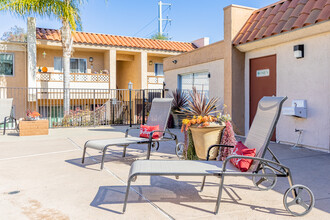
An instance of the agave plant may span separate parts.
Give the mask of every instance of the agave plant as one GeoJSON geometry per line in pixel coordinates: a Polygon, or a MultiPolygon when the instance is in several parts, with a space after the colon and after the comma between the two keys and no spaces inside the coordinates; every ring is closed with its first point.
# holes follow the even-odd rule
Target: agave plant
{"type": "Polygon", "coordinates": [[[203,91],[199,92],[197,91],[196,87],[193,87],[192,91],[189,92],[189,97],[187,102],[187,106],[184,110],[183,108],[182,111],[189,115],[194,116],[202,116],[202,117],[217,113],[218,112],[216,108],[217,102],[218,104],[219,99],[218,97],[214,97],[210,99],[208,99],[203,91]]]}
{"type": "Polygon", "coordinates": [[[187,94],[178,89],[175,89],[177,90],[171,92],[169,95],[172,99],[173,98],[172,106],[172,110],[174,113],[178,113],[182,112],[182,110],[186,108],[188,103],[188,98],[187,94]]]}

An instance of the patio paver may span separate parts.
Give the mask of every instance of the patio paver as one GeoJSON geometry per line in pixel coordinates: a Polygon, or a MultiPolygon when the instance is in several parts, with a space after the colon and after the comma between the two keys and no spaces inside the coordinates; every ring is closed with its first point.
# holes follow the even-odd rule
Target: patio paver
{"type": "MultiPolygon", "coordinates": [[[[121,158],[122,148],[114,146],[109,148],[106,159],[104,171],[99,171],[101,155],[97,150],[89,150],[85,166],[81,164],[82,147],[86,140],[124,136],[124,127],[117,127],[52,129],[49,136],[17,137],[14,133],[4,136],[0,136],[0,191],[2,199],[0,201],[0,214],[8,219],[167,219],[171,218],[182,219],[271,219],[294,218],[286,212],[282,203],[283,194],[289,186],[286,178],[280,178],[275,188],[269,191],[257,191],[253,186],[252,181],[244,177],[239,178],[229,177],[225,179],[225,190],[220,210],[218,215],[214,215],[213,211],[216,199],[218,178],[213,177],[208,178],[206,186],[203,192],[199,192],[201,181],[201,177],[182,177],[178,180],[168,177],[140,177],[133,183],[126,214],[121,214],[124,197],[125,188],[130,164],[137,159],[146,159],[146,146],[140,145],[134,145],[127,148],[127,158],[121,158]]],[[[313,190],[316,200],[316,207],[304,219],[330,219],[330,190],[328,186],[330,181],[330,154],[304,149],[292,149],[289,145],[272,144],[271,148],[284,164],[288,165],[293,171],[294,182],[306,185],[313,190]]],[[[177,159],[174,153],[174,143],[161,143],[159,151],[151,153],[151,159],[177,159]]],[[[178,130],[174,130],[182,141],[183,137],[178,130]]]]}

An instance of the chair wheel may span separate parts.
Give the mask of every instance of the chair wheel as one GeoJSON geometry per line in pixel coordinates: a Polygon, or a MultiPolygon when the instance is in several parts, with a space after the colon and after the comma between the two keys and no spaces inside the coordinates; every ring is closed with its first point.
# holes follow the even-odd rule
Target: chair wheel
{"type": "Polygon", "coordinates": [[[264,176],[266,177],[260,176],[252,176],[252,180],[254,185],[260,190],[269,190],[273,188],[276,184],[277,182],[277,178],[276,173],[273,169],[266,166],[264,166],[261,170],[262,173],[265,174],[274,174],[271,176],[264,176]]]}
{"type": "Polygon", "coordinates": [[[179,159],[183,159],[184,157],[183,153],[184,149],[184,143],[178,143],[175,148],[175,152],[177,156],[179,159]]]}
{"type": "Polygon", "coordinates": [[[156,150],[157,152],[159,148],[159,142],[157,141],[158,142],[153,142],[152,144],[152,148],[156,150]]]}
{"type": "Polygon", "coordinates": [[[294,185],[287,190],[284,195],[283,202],[284,206],[288,212],[295,216],[301,216],[305,215],[311,211],[314,206],[315,202],[315,199],[313,194],[311,190],[307,187],[303,185],[294,185]],[[291,194],[293,197],[288,196],[291,194]]]}

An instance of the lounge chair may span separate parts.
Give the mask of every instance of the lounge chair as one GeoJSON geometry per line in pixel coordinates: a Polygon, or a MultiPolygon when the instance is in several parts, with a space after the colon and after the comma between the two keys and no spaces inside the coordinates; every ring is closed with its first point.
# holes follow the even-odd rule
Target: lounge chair
{"type": "Polygon", "coordinates": [[[0,125],[4,124],[3,125],[3,135],[5,135],[7,124],[11,121],[15,123],[15,127],[16,131],[18,127],[17,124],[17,120],[13,117],[12,112],[13,114],[12,108],[13,98],[10,98],[6,99],[0,99],[0,125]]]}
{"type": "MultiPolygon", "coordinates": [[[[285,97],[264,97],[259,101],[257,112],[247,137],[244,144],[249,148],[256,148],[256,157],[251,157],[234,155],[230,156],[224,161],[214,161],[162,160],[137,160],[132,163],[129,174],[125,199],[124,203],[123,212],[125,212],[131,182],[136,180],[137,176],[152,176],[156,175],[167,176],[202,176],[203,180],[201,190],[203,190],[206,176],[216,176],[220,178],[220,182],[217,200],[215,208],[215,214],[217,214],[219,209],[223,187],[224,179],[227,176],[238,176],[251,177],[255,186],[262,190],[268,190],[273,188],[276,183],[277,177],[287,177],[289,181],[290,187],[284,195],[284,205],[287,210],[294,215],[298,216],[307,214],[312,208],[314,204],[314,196],[310,189],[302,185],[293,185],[292,176],[289,168],[282,164],[268,147],[271,138],[280,115],[283,102],[288,98],[285,97]],[[253,163],[248,172],[241,172],[233,165],[229,161],[233,158],[240,158],[253,159],[253,163]],[[310,196],[309,201],[304,201],[300,194],[304,191],[310,196]],[[302,206],[303,212],[298,212],[291,210],[294,205],[302,206]],[[265,159],[265,154],[267,149],[272,157],[271,160],[265,159]],[[293,199],[288,196],[291,192],[293,196],[293,199]]],[[[213,147],[224,147],[224,145],[212,145],[209,149],[208,154],[213,147]]]]}
{"type": "Polygon", "coordinates": [[[157,151],[159,147],[159,142],[168,141],[175,141],[177,145],[177,136],[169,131],[167,127],[168,120],[171,109],[172,103],[173,98],[155,98],[152,102],[151,108],[148,119],[146,125],[150,126],[154,126],[159,125],[159,131],[154,131],[150,134],[150,138],[132,137],[128,137],[129,131],[132,129],[139,129],[139,127],[126,129],[125,138],[117,138],[98,140],[90,140],[85,143],[83,152],[82,163],[84,163],[85,154],[87,148],[95,149],[103,152],[101,164],[101,170],[103,169],[105,156],[106,151],[109,146],[123,146],[123,157],[125,157],[126,151],[127,146],[131,144],[148,144],[147,159],[151,158],[150,157],[150,152],[152,147],[155,147],[157,151]],[[154,132],[160,132],[161,134],[159,139],[152,139],[152,137],[154,132]]]}

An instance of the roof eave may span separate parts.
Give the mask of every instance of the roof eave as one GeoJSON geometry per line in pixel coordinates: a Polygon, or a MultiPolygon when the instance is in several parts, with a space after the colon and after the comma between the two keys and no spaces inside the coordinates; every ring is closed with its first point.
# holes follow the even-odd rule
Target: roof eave
{"type": "MultiPolygon", "coordinates": [[[[181,53],[190,52],[188,51],[170,50],[157,49],[151,48],[133,47],[124,46],[114,45],[95,44],[89,43],[78,43],[74,42],[73,44],[74,46],[81,45],[89,46],[94,47],[112,48],[132,49],[137,50],[143,50],[154,51],[172,53],[181,53]]],[[[46,42],[51,42],[57,44],[55,45],[48,45],[51,46],[61,46],[61,42],[56,40],[38,39],[37,40],[37,41],[46,42]]]]}
{"type": "Polygon", "coordinates": [[[303,38],[328,32],[330,33],[330,20],[326,20],[312,25],[307,26],[297,29],[267,37],[242,44],[234,45],[236,48],[242,52],[246,52],[276,45],[284,43],[291,41],[298,40],[303,38]]]}

